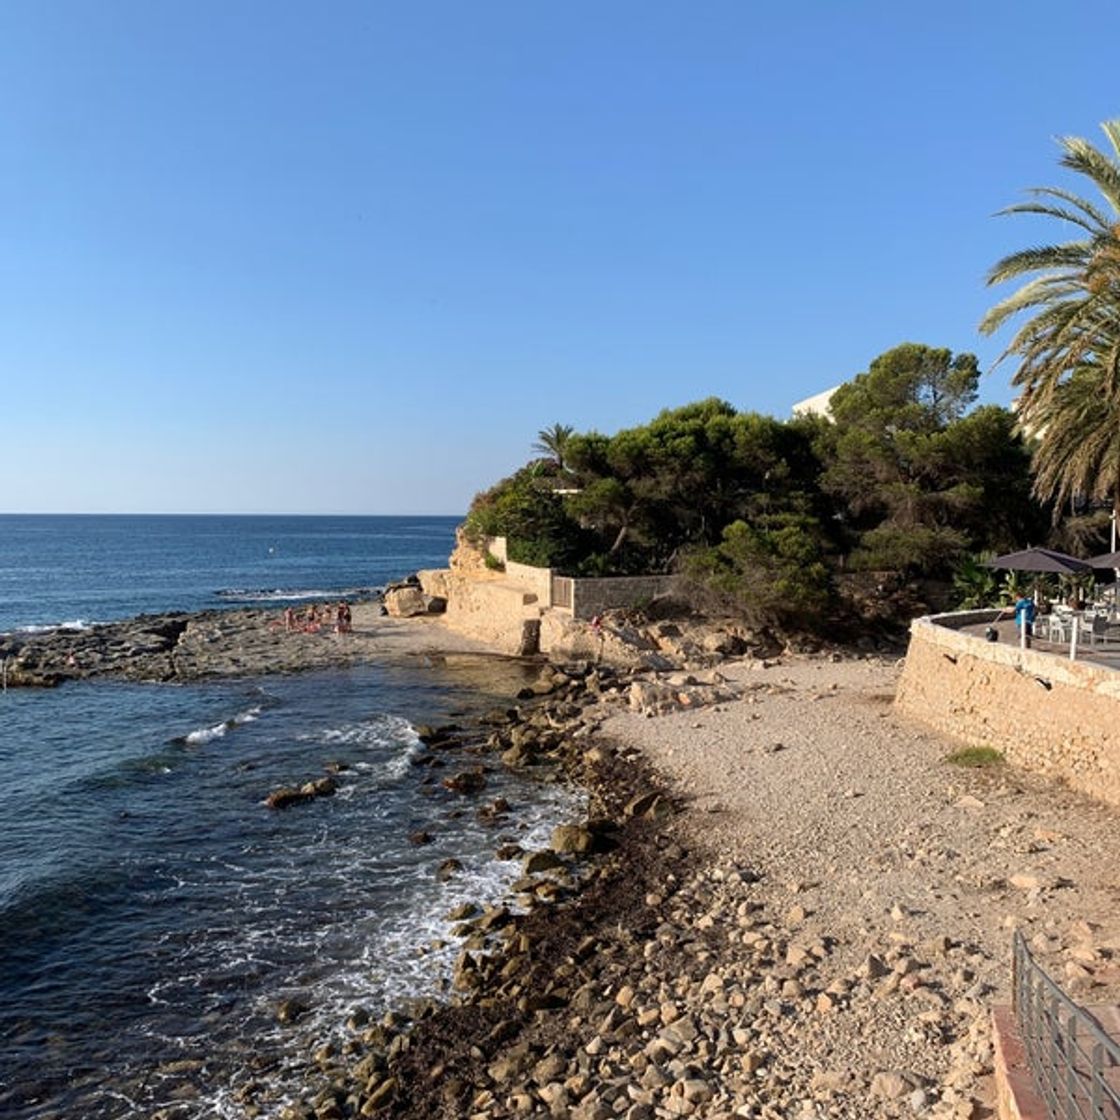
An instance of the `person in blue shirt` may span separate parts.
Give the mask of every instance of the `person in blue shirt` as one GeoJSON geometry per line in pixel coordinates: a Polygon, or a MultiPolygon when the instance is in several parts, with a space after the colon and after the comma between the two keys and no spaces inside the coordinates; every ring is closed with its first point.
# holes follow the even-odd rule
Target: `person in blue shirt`
{"type": "Polygon", "coordinates": [[[1024,595],[1015,602],[1015,624],[1020,630],[1025,629],[1028,639],[1032,636],[1035,617],[1035,603],[1031,597],[1024,595]]]}

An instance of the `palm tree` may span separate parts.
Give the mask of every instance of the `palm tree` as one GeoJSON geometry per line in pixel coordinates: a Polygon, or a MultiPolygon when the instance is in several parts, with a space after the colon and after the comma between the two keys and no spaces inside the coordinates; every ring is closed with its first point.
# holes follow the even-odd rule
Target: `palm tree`
{"type": "Polygon", "coordinates": [[[1087,364],[1077,369],[1031,409],[1031,421],[1041,434],[1033,456],[1036,493],[1055,502],[1055,513],[1078,498],[1107,502],[1115,509],[1120,508],[1120,410],[1115,389],[1108,385],[1108,375],[1096,364],[1087,364]]]}
{"type": "Polygon", "coordinates": [[[1020,362],[1011,383],[1022,391],[1016,406],[1021,429],[1038,440],[1034,464],[1036,497],[1055,500],[1055,513],[1062,508],[1062,499],[1078,496],[1110,498],[1115,512],[1120,512],[1120,119],[1101,124],[1112,150],[1106,154],[1082,138],[1061,138],[1061,165],[1086,177],[1105,199],[1106,210],[1062,187],[1033,188],[1031,201],[1014,205],[1001,212],[1039,214],[1076,228],[1076,240],[1022,250],[999,261],[988,274],[989,285],[1029,277],[1017,291],[990,309],[980,324],[982,332],[991,334],[1020,313],[1029,313],[999,360],[1014,354],[1020,362]]]}
{"type": "Polygon", "coordinates": [[[564,455],[566,446],[570,438],[574,433],[574,427],[558,423],[554,424],[539,431],[537,441],[532,444],[530,449],[552,458],[560,469],[565,469],[564,455]]]}

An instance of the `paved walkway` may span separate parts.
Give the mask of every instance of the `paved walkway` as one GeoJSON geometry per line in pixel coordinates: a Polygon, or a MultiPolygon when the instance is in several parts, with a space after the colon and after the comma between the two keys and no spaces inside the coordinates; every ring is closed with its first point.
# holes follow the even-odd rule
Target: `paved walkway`
{"type": "MultiPolygon", "coordinates": [[[[1108,667],[1120,671],[1120,641],[1114,640],[1094,645],[1087,639],[1079,641],[1075,659],[1108,667]]],[[[1040,635],[1031,638],[1030,648],[1037,652],[1069,658],[1070,642],[1053,642],[1040,635]]],[[[1001,644],[1016,646],[1020,644],[1019,632],[1012,619],[1006,619],[995,624],[1001,644]]],[[[960,628],[962,632],[984,639],[988,624],[979,623],[960,628]]]]}

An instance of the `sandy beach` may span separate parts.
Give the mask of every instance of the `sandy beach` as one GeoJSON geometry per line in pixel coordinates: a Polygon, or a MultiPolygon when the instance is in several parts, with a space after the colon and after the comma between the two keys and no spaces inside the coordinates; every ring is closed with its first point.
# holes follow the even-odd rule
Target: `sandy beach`
{"type": "Polygon", "coordinates": [[[674,826],[705,859],[696,886],[708,881],[715,919],[740,930],[720,968],[743,984],[775,984],[787,1006],[751,1026],[752,1045],[790,1075],[775,1102],[750,1079],[732,1078],[728,1098],[786,1111],[826,1101],[828,1115],[904,1114],[940,1103],[945,1115],[973,1115],[971,1100],[991,1105],[987,1012],[993,1003],[1010,1001],[1010,934],[1021,927],[1042,964],[1080,1000],[1106,1004],[1120,997],[1120,914],[1113,868],[1120,853],[1115,811],[1011,768],[963,769],[944,760],[959,745],[896,717],[891,704],[898,668],[885,662],[793,660],[763,671],[731,665],[724,672],[748,689],[743,700],[717,709],[650,720],[626,713],[606,721],[605,733],[636,748],[685,800],[686,809],[674,826]],[[759,934],[771,943],[775,965],[760,969],[755,947],[759,934]],[[754,882],[727,885],[745,867],[754,882]]]}

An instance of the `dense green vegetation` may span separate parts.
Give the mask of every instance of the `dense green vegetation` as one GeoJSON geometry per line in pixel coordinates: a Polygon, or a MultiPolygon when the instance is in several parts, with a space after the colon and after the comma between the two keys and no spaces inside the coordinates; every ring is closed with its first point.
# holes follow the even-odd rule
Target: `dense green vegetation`
{"type": "Polygon", "coordinates": [[[1005,355],[1019,360],[1013,382],[1021,391],[1016,415],[994,406],[975,407],[980,372],[975,356],[908,342],[887,351],[833,393],[829,416],[776,420],[712,398],[663,412],[647,424],[608,435],[557,423],[541,431],[533,448],[543,455],[475,499],[466,526],[475,537],[506,535],[510,558],[575,574],[677,573],[693,600],[710,599],[759,623],[817,628],[842,622],[860,610],[852,591],[864,572],[879,597],[906,584],[929,596],[940,582],[944,605],[977,606],[1018,595],[1026,584],[1015,573],[999,579],[984,562],[991,554],[1039,543],[1082,554],[1107,549],[1110,516],[1120,515],[1120,120],[1102,126],[1113,150],[1104,154],[1083,139],[1063,139],[1062,165],[1086,177],[1106,201],[1103,209],[1063,188],[1036,188],[1030,200],[1005,211],[1045,217],[1076,229],[1078,240],[1013,253],[993,266],[989,283],[1028,278],[1020,289],[993,307],[980,326],[988,333],[1021,318],[1005,355]]]}
{"type": "Polygon", "coordinates": [[[647,424],[611,434],[577,432],[559,423],[541,432],[535,449],[546,453],[475,499],[466,526],[475,537],[507,536],[510,558],[580,575],[676,572],[693,595],[714,599],[757,621],[785,625],[826,624],[844,612],[835,581],[853,570],[949,581],[955,569],[980,550],[1006,550],[1045,538],[1050,512],[1031,497],[1030,460],[1007,409],[974,406],[980,373],[974,356],[907,343],[884,354],[833,394],[830,419],[808,416],[783,422],[712,398],[663,412],[647,424]]]}

